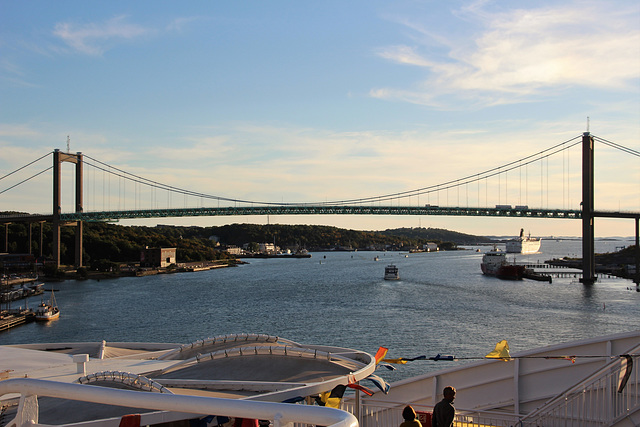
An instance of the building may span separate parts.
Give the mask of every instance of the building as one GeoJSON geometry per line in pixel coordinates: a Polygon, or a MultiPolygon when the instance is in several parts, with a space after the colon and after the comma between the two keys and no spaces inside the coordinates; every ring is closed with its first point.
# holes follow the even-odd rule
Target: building
{"type": "Polygon", "coordinates": [[[432,242],[430,242],[423,245],[423,250],[427,252],[438,251],[439,251],[439,249],[437,244],[432,242]]]}
{"type": "Polygon", "coordinates": [[[272,243],[243,243],[243,249],[247,252],[255,252],[263,254],[268,254],[270,255],[278,253],[279,248],[272,243]]]}
{"type": "Polygon", "coordinates": [[[141,251],[140,260],[140,267],[155,267],[166,268],[172,264],[176,264],[176,248],[152,248],[146,247],[141,251]]]}
{"type": "Polygon", "coordinates": [[[225,251],[232,255],[242,255],[244,254],[244,250],[243,249],[236,246],[230,245],[230,246],[223,247],[225,251]]]}
{"type": "Polygon", "coordinates": [[[260,253],[267,254],[273,254],[277,253],[277,247],[272,243],[259,243],[259,249],[260,253]]]}
{"type": "Polygon", "coordinates": [[[13,271],[22,270],[31,270],[36,262],[36,258],[31,254],[18,254],[2,253],[0,256],[0,265],[5,269],[9,269],[13,271]]]}

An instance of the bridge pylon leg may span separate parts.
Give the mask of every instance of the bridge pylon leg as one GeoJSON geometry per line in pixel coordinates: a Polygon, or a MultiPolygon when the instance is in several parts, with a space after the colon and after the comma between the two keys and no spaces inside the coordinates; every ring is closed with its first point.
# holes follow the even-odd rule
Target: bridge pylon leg
{"type": "Polygon", "coordinates": [[[582,253],[583,274],[580,281],[585,284],[593,284],[597,278],[595,274],[594,232],[594,141],[589,132],[584,132],[582,140],[582,253]]]}
{"type": "Polygon", "coordinates": [[[636,286],[640,286],[640,218],[635,218],[635,247],[636,251],[635,256],[635,277],[634,282],[636,286]]]}
{"type": "MultiPolygon", "coordinates": [[[[60,221],[61,207],[61,183],[60,164],[63,162],[75,163],[75,182],[76,188],[75,199],[75,212],[83,212],[83,187],[82,183],[83,175],[82,169],[83,165],[83,158],[82,153],[71,154],[62,152],[57,148],[53,154],[53,218],[52,222],[53,234],[53,257],[57,267],[60,267],[60,227],[64,224],[60,221]]],[[[82,267],[82,231],[83,233],[82,221],[76,222],[75,251],[75,268],[82,267]]]]}

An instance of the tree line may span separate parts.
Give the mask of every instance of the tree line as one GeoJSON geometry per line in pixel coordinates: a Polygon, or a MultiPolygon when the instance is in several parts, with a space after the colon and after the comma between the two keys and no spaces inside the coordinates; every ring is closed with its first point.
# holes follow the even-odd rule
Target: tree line
{"type": "MultiPolygon", "coordinates": [[[[428,242],[436,242],[444,249],[452,249],[458,244],[470,244],[488,241],[483,237],[463,234],[440,229],[422,228],[408,228],[380,231],[359,231],[328,226],[306,225],[279,225],[235,224],[208,227],[188,226],[128,226],[98,222],[85,222],[83,230],[83,262],[88,266],[106,260],[113,262],[132,262],[139,261],[141,248],[147,247],[176,247],[179,262],[194,262],[229,258],[228,253],[220,249],[226,246],[241,246],[248,243],[273,243],[282,248],[295,247],[316,251],[340,248],[361,249],[392,247],[397,249],[419,247],[428,242]]],[[[29,253],[29,225],[24,223],[9,224],[7,240],[9,253],[29,253]]],[[[60,263],[69,265],[74,263],[75,227],[61,227],[60,263]]],[[[52,253],[52,224],[44,223],[43,228],[43,245],[42,252],[45,258],[50,258],[52,253]]],[[[40,255],[40,224],[33,224],[31,236],[31,254],[40,255]]]]}

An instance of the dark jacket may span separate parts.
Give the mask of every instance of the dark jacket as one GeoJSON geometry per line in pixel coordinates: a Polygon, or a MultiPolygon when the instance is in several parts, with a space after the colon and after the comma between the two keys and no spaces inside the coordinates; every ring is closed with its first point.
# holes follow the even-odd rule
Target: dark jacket
{"type": "Polygon", "coordinates": [[[452,427],[455,414],[455,408],[451,402],[447,399],[443,399],[434,406],[432,417],[432,427],[452,427]]]}

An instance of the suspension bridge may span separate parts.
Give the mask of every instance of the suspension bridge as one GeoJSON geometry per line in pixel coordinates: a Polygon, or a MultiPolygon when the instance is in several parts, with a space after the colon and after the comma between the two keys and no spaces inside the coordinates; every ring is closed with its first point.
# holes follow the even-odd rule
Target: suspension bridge
{"type": "Polygon", "coordinates": [[[598,142],[628,155],[640,157],[640,152],[586,133],[513,162],[465,177],[413,190],[360,198],[319,202],[281,203],[237,199],[179,188],[133,174],[82,153],[72,153],[55,150],[0,178],[0,182],[52,155],[52,165],[0,191],[0,197],[51,171],[53,176],[53,205],[51,214],[6,213],[0,216],[0,223],[5,224],[5,252],[10,223],[22,222],[31,224],[51,221],[53,230],[52,258],[60,266],[60,226],[76,226],[75,266],[82,266],[82,231],[84,222],[170,217],[272,215],[427,215],[562,219],[582,220],[583,268],[583,282],[592,283],[595,279],[594,236],[594,218],[622,218],[635,220],[636,260],[640,260],[639,232],[640,211],[594,210],[594,144],[598,142]],[[61,167],[63,163],[75,164],[75,209],[69,212],[62,212],[62,190],[61,167]],[[572,182],[567,153],[574,147],[581,148],[581,177],[578,183],[572,182]],[[549,183],[549,158],[562,156],[562,184],[549,183]],[[549,208],[549,194],[562,187],[563,207],[549,208]],[[581,189],[579,210],[564,201],[572,197],[571,187],[581,189]],[[90,184],[86,185],[85,165],[94,174],[90,184]],[[541,198],[528,196],[534,186],[530,181],[537,181],[535,193],[541,198]],[[94,209],[85,209],[87,199],[91,199],[94,209]],[[457,195],[452,207],[449,196],[452,191],[457,195]],[[433,203],[419,204],[420,197],[426,198],[433,203]],[[183,207],[172,206],[182,199],[183,207]],[[99,188],[102,187],[102,203],[100,204],[99,188]],[[166,193],[166,202],[162,207],[163,201],[162,193],[166,193]],[[417,204],[406,203],[411,200],[418,200],[417,204]],[[510,175],[512,182],[510,188],[508,179],[510,175]],[[517,185],[513,184],[515,174],[517,185]],[[518,201],[508,204],[511,199],[518,201]]]}

